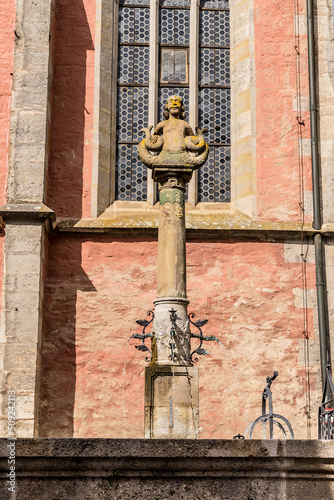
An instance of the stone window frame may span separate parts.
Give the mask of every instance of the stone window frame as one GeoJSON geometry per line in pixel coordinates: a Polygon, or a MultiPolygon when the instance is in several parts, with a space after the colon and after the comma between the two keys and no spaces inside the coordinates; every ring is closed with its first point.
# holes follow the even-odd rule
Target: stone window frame
{"type": "MultiPolygon", "coordinates": [[[[188,198],[190,209],[203,213],[210,211],[239,211],[252,218],[256,218],[256,114],[254,24],[254,0],[230,0],[231,38],[230,48],[231,94],[231,203],[197,203],[198,177],[196,172],[190,184],[188,198]]],[[[152,209],[156,201],[156,190],[153,180],[149,177],[147,189],[147,202],[128,202],[115,201],[115,146],[116,141],[118,28],[119,0],[96,0],[95,59],[93,142],[91,217],[97,218],[110,207],[124,211],[152,209]]],[[[198,104],[198,75],[197,66],[199,46],[198,42],[199,30],[199,0],[191,0],[190,15],[189,75],[189,103],[188,117],[191,126],[197,125],[198,104]]],[[[158,66],[159,52],[158,28],[159,0],[150,0],[150,73],[149,96],[149,123],[157,123],[158,111],[158,94],[159,72],[158,66]]]]}

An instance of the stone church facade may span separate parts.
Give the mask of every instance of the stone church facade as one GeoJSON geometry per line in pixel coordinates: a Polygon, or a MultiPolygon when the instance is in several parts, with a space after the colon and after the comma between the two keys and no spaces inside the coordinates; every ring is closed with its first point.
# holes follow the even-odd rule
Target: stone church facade
{"type": "Polygon", "coordinates": [[[300,1],[243,0],[142,0],[114,2],[110,0],[4,0],[0,17],[1,74],[0,83],[0,199],[2,220],[0,238],[1,321],[0,326],[1,437],[7,437],[8,390],[16,393],[16,432],[18,437],[81,438],[144,438],[144,356],[128,338],[139,331],[135,320],[145,317],[156,295],[158,205],[156,185],[138,159],[137,148],[143,135],[140,130],[161,120],[165,98],[176,93],[184,99],[191,127],[207,128],[206,138],[210,147],[209,161],[192,180],[188,189],[186,206],[188,299],[197,318],[208,318],[205,333],[219,337],[220,343],[206,344],[210,354],[199,358],[199,437],[205,439],[231,439],[261,414],[261,394],[266,378],[276,370],[279,374],[273,385],[274,411],[288,418],[298,439],[317,438],[318,407],[322,397],[323,366],[330,362],[333,343],[334,282],[333,127],[334,123],[333,8],[328,0],[315,2],[315,83],[317,92],[319,175],[312,183],[312,151],[310,118],[306,4],[300,1]],[[319,183],[320,220],[314,222],[314,181],[319,183]]]}

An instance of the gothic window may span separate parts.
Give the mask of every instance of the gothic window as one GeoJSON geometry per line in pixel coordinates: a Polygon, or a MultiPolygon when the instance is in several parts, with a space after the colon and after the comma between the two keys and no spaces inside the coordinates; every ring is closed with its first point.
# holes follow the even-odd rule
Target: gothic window
{"type": "Polygon", "coordinates": [[[149,79],[149,52],[150,30],[150,12],[149,5],[143,0],[139,6],[135,0],[129,0],[121,4],[119,10],[119,42],[118,65],[118,106],[117,129],[116,176],[116,199],[120,200],[143,201],[147,198],[147,170],[138,157],[138,144],[142,138],[141,129],[148,124],[149,97],[148,93],[149,79]]]}
{"type": "Polygon", "coordinates": [[[134,0],[120,0],[119,11],[118,48],[117,109],[116,129],[115,200],[146,201],[154,203],[157,192],[146,168],[138,159],[138,144],[143,137],[141,129],[162,120],[163,107],[169,94],[177,94],[183,98],[187,112],[187,120],[193,128],[198,123],[199,127],[208,130],[206,138],[210,146],[209,160],[194,177],[189,187],[188,198],[193,204],[197,202],[229,202],[231,189],[230,132],[230,79],[229,46],[230,33],[228,0],[134,0]]]}

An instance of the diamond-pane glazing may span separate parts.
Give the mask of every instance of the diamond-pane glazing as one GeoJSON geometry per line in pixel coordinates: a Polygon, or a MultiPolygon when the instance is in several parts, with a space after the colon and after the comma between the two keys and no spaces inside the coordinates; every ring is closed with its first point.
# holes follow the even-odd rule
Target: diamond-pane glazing
{"type": "Polygon", "coordinates": [[[149,67],[148,63],[149,59],[149,47],[120,46],[119,51],[119,59],[118,63],[119,69],[119,83],[121,83],[149,84],[149,67]]]}
{"type": "Polygon", "coordinates": [[[147,197],[147,167],[143,164],[139,158],[138,153],[138,145],[132,145],[132,168],[131,191],[131,200],[136,201],[146,201],[147,197]]]}
{"type": "Polygon", "coordinates": [[[118,89],[118,113],[117,136],[117,141],[141,141],[144,135],[139,131],[148,124],[148,89],[140,87],[122,87],[118,89]]]}
{"type": "Polygon", "coordinates": [[[229,0],[200,0],[200,7],[205,8],[229,8],[229,0]]]}
{"type": "Polygon", "coordinates": [[[215,64],[214,49],[205,49],[201,48],[199,52],[199,73],[200,85],[213,85],[215,81],[215,64]]]}
{"type": "Polygon", "coordinates": [[[161,44],[167,44],[178,45],[180,44],[185,45],[189,44],[190,22],[190,11],[183,9],[168,9],[160,8],[160,26],[161,44]]]}
{"type": "MultiPolygon", "coordinates": [[[[159,94],[158,98],[159,100],[158,113],[159,113],[158,117],[159,121],[164,121],[163,113],[166,102],[169,97],[173,95],[176,95],[182,98],[187,112],[189,108],[189,89],[187,88],[159,87],[159,94]]],[[[187,116],[186,119],[187,121],[187,116]]]]}
{"type": "Polygon", "coordinates": [[[122,7],[119,12],[119,41],[125,43],[134,43],[134,8],[122,7]]]}
{"type": "Polygon", "coordinates": [[[135,8],[135,42],[144,43],[149,43],[150,21],[150,10],[145,8],[135,8]]]}
{"type": "Polygon", "coordinates": [[[133,83],[133,61],[134,47],[130,46],[120,46],[119,49],[118,67],[119,83],[133,83]]]}
{"type": "Polygon", "coordinates": [[[120,0],[120,6],[125,5],[123,4],[134,5],[148,5],[150,4],[150,0],[120,0]]]}
{"type": "Polygon", "coordinates": [[[214,195],[214,169],[214,148],[210,147],[209,155],[207,160],[205,164],[199,169],[198,174],[198,201],[203,202],[215,202],[214,195]]]}
{"type": "Polygon", "coordinates": [[[134,88],[133,97],[133,106],[132,110],[133,120],[133,131],[132,140],[140,142],[144,136],[142,132],[139,131],[143,128],[147,126],[148,122],[149,106],[148,101],[149,99],[148,88],[134,88]]]}
{"type": "Polygon", "coordinates": [[[215,81],[214,79],[216,85],[230,85],[230,53],[229,49],[214,49],[215,59],[215,81]]]}
{"type": "Polygon", "coordinates": [[[117,141],[132,141],[132,115],[133,93],[133,88],[122,87],[118,89],[118,106],[117,129],[117,141]]]}
{"type": "Polygon", "coordinates": [[[147,195],[147,170],[138,157],[138,145],[129,145],[119,144],[117,148],[116,169],[116,199],[130,201],[146,201],[147,195]]]}
{"type": "Polygon", "coordinates": [[[229,49],[218,49],[200,48],[199,67],[200,85],[230,85],[230,72],[229,49]]]}
{"type": "Polygon", "coordinates": [[[231,194],[231,172],[230,149],[229,147],[212,147],[211,145],[208,161],[199,169],[198,180],[198,202],[229,202],[231,194]]]}
{"type": "Polygon", "coordinates": [[[121,7],[119,14],[119,39],[121,43],[149,43],[149,29],[150,21],[149,12],[150,12],[149,8],[141,8],[121,7]]]}
{"type": "Polygon", "coordinates": [[[200,10],[200,45],[208,45],[212,46],[217,45],[224,46],[228,46],[230,42],[230,26],[229,11],[206,11],[200,10]]]}
{"type": "Polygon", "coordinates": [[[230,143],[230,123],[231,119],[230,104],[230,89],[201,88],[199,92],[199,111],[198,115],[200,128],[208,128],[207,138],[208,142],[223,143],[230,143]]]}
{"type": "Polygon", "coordinates": [[[161,6],[171,6],[186,7],[190,7],[190,0],[160,0],[160,2],[159,2],[161,6]]]}
{"type": "Polygon", "coordinates": [[[132,164],[131,160],[132,156],[132,146],[122,144],[117,146],[116,161],[116,199],[121,200],[131,200],[131,170],[132,164]]]}

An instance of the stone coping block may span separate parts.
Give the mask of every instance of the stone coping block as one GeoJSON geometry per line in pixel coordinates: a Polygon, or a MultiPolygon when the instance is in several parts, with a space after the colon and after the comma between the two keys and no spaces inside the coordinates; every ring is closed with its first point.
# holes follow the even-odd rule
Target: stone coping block
{"type": "Polygon", "coordinates": [[[16,498],[7,491],[8,457],[8,444],[14,441],[1,438],[0,443],[0,489],[0,498],[43,499],[57,500],[66,499],[151,499],[156,500],[171,499],[233,499],[254,500],[275,499],[280,500],[291,499],[316,500],[334,498],[334,442],[315,440],[186,440],[98,439],[17,439],[15,443],[16,462],[15,466],[16,498]]]}
{"type": "Polygon", "coordinates": [[[4,221],[30,221],[41,220],[49,218],[54,219],[54,212],[48,207],[42,203],[38,203],[32,204],[20,203],[22,204],[7,204],[0,207],[0,215],[4,221]]]}

